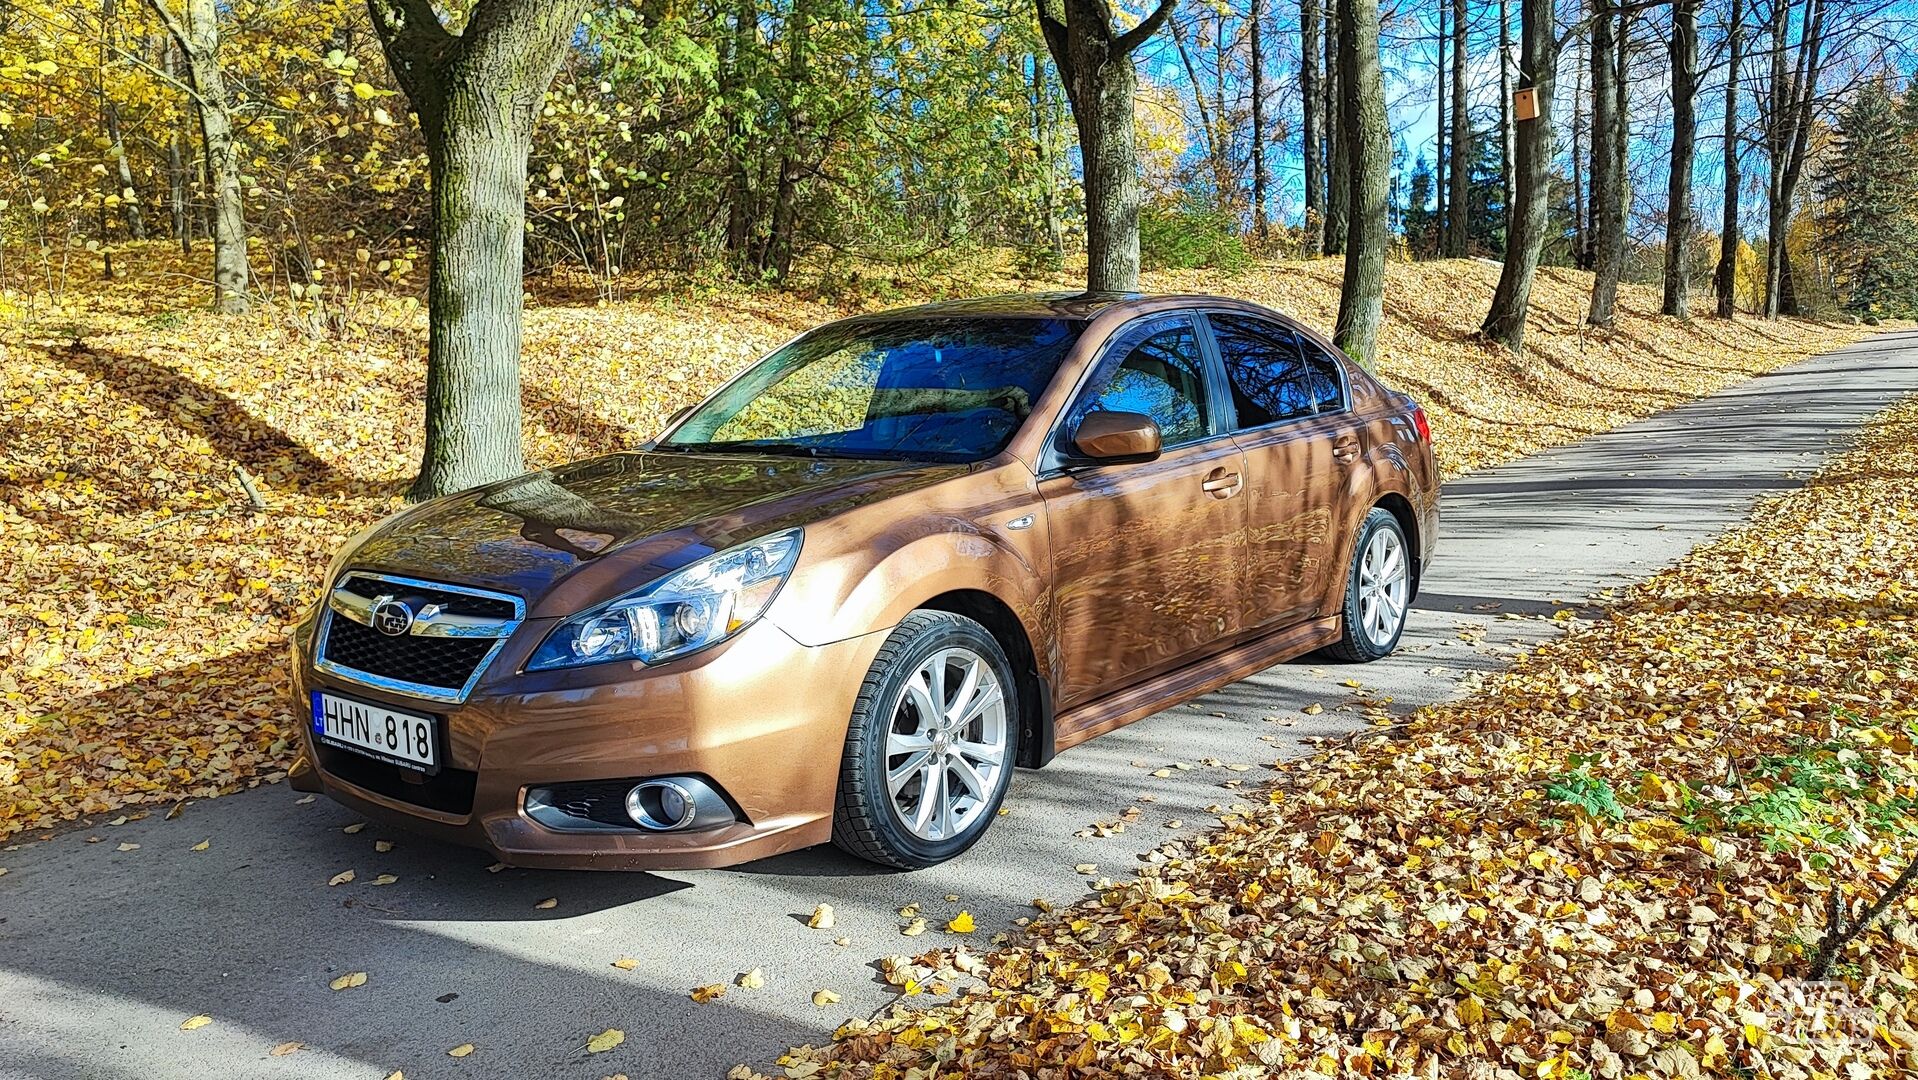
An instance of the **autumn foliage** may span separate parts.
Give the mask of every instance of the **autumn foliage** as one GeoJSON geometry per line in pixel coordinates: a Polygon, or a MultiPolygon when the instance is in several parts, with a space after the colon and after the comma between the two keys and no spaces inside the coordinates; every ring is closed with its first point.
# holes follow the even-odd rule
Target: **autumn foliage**
{"type": "Polygon", "coordinates": [[[1917,897],[1896,896],[1881,919],[1836,951],[1833,982],[1803,981],[1833,911],[1862,915],[1910,863],[1918,799],[1918,402],[1882,414],[1860,444],[1802,489],[1764,504],[1751,522],[1618,598],[1603,615],[1536,650],[1478,694],[1302,759],[1280,762],[1270,790],[1220,810],[1216,829],[1195,843],[1167,845],[1129,881],[1106,884],[1094,900],[1041,918],[1024,939],[986,956],[945,949],[884,965],[895,986],[949,981],[977,987],[954,1002],[845,1023],[827,1048],[798,1048],[781,1060],[793,1077],[1363,1076],[1592,1078],[1887,1077],[1918,1073],[1918,1028],[1909,1003],[1918,979],[1917,897]]]}
{"type": "MultiPolygon", "coordinates": [[[[7,449],[0,470],[0,712],[0,836],[115,808],[213,795],[277,777],[290,760],[295,732],[284,672],[286,629],[313,599],[332,550],[369,523],[396,509],[419,456],[424,319],[411,293],[387,291],[376,266],[342,267],[331,299],[285,300],[227,319],[206,314],[174,248],[151,241],[125,262],[127,276],[89,285],[62,307],[19,306],[3,325],[6,360],[0,386],[7,449]]],[[[1653,296],[1630,290],[1620,328],[1605,337],[1578,334],[1574,321],[1587,284],[1576,272],[1546,272],[1535,345],[1522,361],[1468,338],[1495,269],[1473,262],[1392,266],[1393,311],[1381,340],[1385,379],[1417,395],[1431,414],[1442,464],[1453,474],[1605,429],[1847,339],[1857,331],[1804,322],[1680,324],[1652,318],[1653,296]]],[[[718,291],[677,288],[610,305],[561,277],[542,283],[526,320],[525,395],[528,459],[546,465],[636,445],[667,416],[782,339],[848,311],[931,296],[1065,285],[1073,276],[1025,282],[984,261],[958,277],[904,282],[888,294],[832,303],[732,286],[718,291]]],[[[1148,275],[1148,288],[1220,291],[1264,301],[1324,328],[1337,310],[1338,262],[1271,264],[1231,278],[1195,271],[1148,275]]]]}

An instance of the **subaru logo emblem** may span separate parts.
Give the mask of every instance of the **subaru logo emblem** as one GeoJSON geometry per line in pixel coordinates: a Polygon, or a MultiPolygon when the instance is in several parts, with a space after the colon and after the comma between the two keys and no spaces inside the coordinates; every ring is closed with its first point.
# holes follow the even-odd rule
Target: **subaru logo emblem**
{"type": "Polygon", "coordinates": [[[390,596],[383,596],[376,601],[371,611],[371,626],[380,633],[391,636],[405,635],[414,624],[415,614],[407,604],[390,596]]]}

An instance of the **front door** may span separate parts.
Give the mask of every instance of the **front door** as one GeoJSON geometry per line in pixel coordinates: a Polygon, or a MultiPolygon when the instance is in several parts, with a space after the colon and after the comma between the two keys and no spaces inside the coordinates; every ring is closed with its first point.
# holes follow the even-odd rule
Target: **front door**
{"type": "Polygon", "coordinates": [[[1066,459],[1063,470],[1041,481],[1053,554],[1053,581],[1063,673],[1057,704],[1062,711],[1165,672],[1207,652],[1239,629],[1239,579],[1246,521],[1244,456],[1223,424],[1193,317],[1180,315],[1152,317],[1121,330],[1104,352],[1079,400],[1059,427],[1063,439],[1086,413],[1098,409],[1146,414],[1160,424],[1165,450],[1155,461],[1123,464],[1092,464],[1066,459]]]}
{"type": "Polygon", "coordinates": [[[1349,466],[1359,457],[1358,435],[1350,420],[1341,365],[1302,335],[1276,321],[1236,312],[1208,312],[1205,316],[1231,391],[1238,443],[1247,462],[1247,557],[1242,584],[1242,628],[1248,631],[1277,630],[1336,610],[1343,598],[1336,595],[1344,580],[1339,527],[1345,516],[1349,466]]]}

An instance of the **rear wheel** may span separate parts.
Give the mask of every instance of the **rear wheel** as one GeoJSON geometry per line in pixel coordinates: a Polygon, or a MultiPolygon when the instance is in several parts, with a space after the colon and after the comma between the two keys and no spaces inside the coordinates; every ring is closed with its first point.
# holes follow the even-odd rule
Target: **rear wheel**
{"type": "Polygon", "coordinates": [[[1012,668],[998,642],[977,622],[952,613],[918,610],[907,617],[888,637],[862,685],[850,723],[835,809],[833,840],[843,850],[870,861],[906,869],[929,866],[954,857],[976,843],[996,815],[1010,780],[1020,727],[1012,668]]]}
{"type": "Polygon", "coordinates": [[[1412,574],[1409,545],[1395,516],[1384,508],[1374,507],[1362,523],[1354,551],[1341,618],[1341,640],[1324,650],[1332,658],[1348,662],[1368,662],[1388,656],[1396,648],[1405,626],[1410,602],[1412,574]]]}

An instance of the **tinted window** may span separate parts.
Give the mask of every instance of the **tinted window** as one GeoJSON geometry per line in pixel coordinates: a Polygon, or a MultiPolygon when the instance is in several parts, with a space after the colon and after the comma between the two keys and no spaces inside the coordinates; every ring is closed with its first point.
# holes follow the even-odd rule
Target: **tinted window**
{"type": "Polygon", "coordinates": [[[947,318],[854,320],[821,328],[777,351],[696,411],[662,444],[662,448],[955,461],[976,461],[1001,451],[1025,419],[1078,335],[1079,324],[1064,319],[953,317],[947,318]]]}
{"type": "Polygon", "coordinates": [[[1332,412],[1344,408],[1342,365],[1337,358],[1328,354],[1310,339],[1300,336],[1298,340],[1317,411],[1321,413],[1332,412]]]}
{"type": "Polygon", "coordinates": [[[1208,316],[1230,384],[1239,426],[1245,429],[1314,413],[1317,397],[1295,332],[1266,320],[1218,313],[1208,316]]]}
{"type": "Polygon", "coordinates": [[[1135,412],[1149,416],[1160,426],[1164,444],[1170,446],[1204,437],[1210,431],[1202,357],[1195,328],[1188,316],[1153,320],[1125,331],[1108,352],[1091,384],[1095,389],[1073,416],[1074,422],[1092,410],[1135,412]]]}

